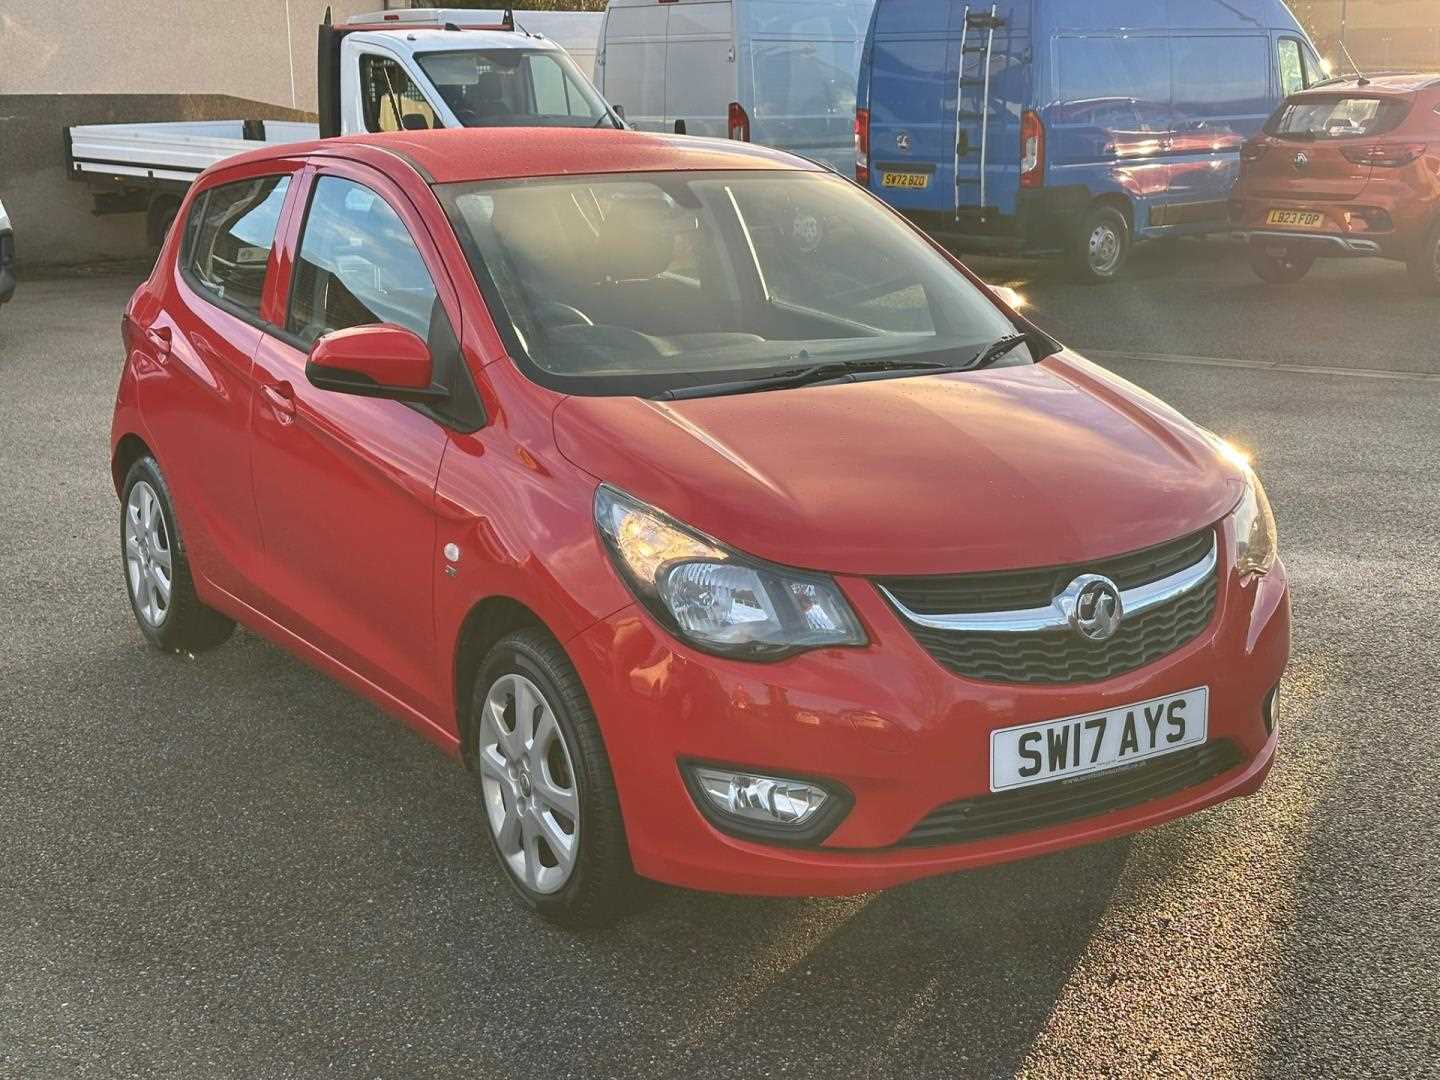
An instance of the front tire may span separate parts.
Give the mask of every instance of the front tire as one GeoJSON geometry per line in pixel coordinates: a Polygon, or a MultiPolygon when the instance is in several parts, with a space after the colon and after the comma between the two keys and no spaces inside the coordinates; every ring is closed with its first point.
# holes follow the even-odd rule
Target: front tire
{"type": "Polygon", "coordinates": [[[1410,277],[1417,290],[1427,296],[1440,296],[1440,221],[1437,221],[1408,261],[1410,277]]]}
{"type": "Polygon", "coordinates": [[[1275,256],[1268,253],[1261,247],[1251,247],[1249,259],[1252,270],[1263,282],[1275,285],[1285,285],[1297,283],[1307,276],[1316,261],[1314,256],[1296,255],[1275,256]]]}
{"type": "Polygon", "coordinates": [[[573,929],[610,924],[634,908],[644,892],[631,864],[615,783],[597,721],[579,677],[560,645],[542,629],[531,627],[503,638],[486,657],[474,688],[467,755],[476,772],[492,851],[524,905],[553,922],[573,929]]]}
{"type": "Polygon", "coordinates": [[[1118,279],[1128,261],[1132,246],[1131,230],[1124,214],[1114,206],[1098,205],[1091,208],[1080,221],[1072,243],[1070,262],[1077,279],[1085,284],[1108,284],[1118,279]]]}
{"type": "Polygon", "coordinates": [[[120,527],[122,563],[133,614],[148,643],[163,652],[197,654],[221,645],[234,632],[235,622],[199,601],[183,540],[177,524],[170,491],[155,459],[147,455],[138,459],[129,469],[122,487],[122,507],[120,527]]]}

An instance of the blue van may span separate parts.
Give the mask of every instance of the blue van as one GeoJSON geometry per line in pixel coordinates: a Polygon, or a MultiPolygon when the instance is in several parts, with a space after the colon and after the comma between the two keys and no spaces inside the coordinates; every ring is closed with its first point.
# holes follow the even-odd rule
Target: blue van
{"type": "Polygon", "coordinates": [[[1241,148],[1286,96],[1325,78],[1312,43],[1282,0],[878,0],[862,57],[856,116],[857,179],[937,237],[958,248],[1067,256],[1085,281],[1107,281],[1119,274],[1134,241],[1224,230],[1241,148]]]}

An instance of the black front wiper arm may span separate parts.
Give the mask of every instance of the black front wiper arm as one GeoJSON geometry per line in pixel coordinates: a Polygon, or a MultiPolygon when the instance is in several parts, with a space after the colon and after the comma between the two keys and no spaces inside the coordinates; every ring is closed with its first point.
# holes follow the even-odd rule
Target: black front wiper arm
{"type": "Polygon", "coordinates": [[[757,378],[675,388],[656,395],[661,400],[679,400],[712,396],[739,394],[852,381],[865,374],[893,374],[897,375],[939,373],[964,370],[963,366],[941,363],[901,359],[837,361],[788,370],[757,378]]]}
{"type": "Polygon", "coordinates": [[[963,370],[978,370],[989,366],[1023,344],[1029,344],[1030,335],[1022,333],[1017,333],[1004,336],[982,350],[976,355],[975,359],[965,366],[963,370]]]}

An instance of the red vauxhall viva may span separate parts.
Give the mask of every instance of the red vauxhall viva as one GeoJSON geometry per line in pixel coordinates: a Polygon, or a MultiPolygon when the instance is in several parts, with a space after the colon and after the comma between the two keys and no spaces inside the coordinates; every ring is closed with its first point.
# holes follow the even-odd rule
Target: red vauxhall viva
{"type": "Polygon", "coordinates": [[[868,193],[819,167],[755,146],[616,131],[462,130],[372,136],[261,150],[208,170],[193,187],[154,271],[129,302],[112,448],[126,579],[140,630],[161,650],[195,652],[221,643],[238,620],[395,713],[475,770],[480,810],[500,864],[529,906],[563,923],[596,923],[624,909],[639,877],[728,893],[845,894],[1116,837],[1258,789],[1276,752],[1275,703],[1289,648],[1288,592],[1266,495],[1242,457],[1150,396],[1059,346],[868,193]]]}

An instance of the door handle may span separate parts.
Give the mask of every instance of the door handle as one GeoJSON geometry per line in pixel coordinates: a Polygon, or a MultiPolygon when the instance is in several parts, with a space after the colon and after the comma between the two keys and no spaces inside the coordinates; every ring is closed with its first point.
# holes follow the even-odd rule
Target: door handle
{"type": "Polygon", "coordinates": [[[267,384],[262,387],[263,394],[281,422],[287,424],[293,422],[296,410],[293,394],[293,389],[287,381],[279,384],[267,384]]]}
{"type": "Polygon", "coordinates": [[[170,355],[172,338],[170,328],[163,326],[150,326],[143,331],[145,339],[155,351],[158,360],[163,363],[170,355]]]}

